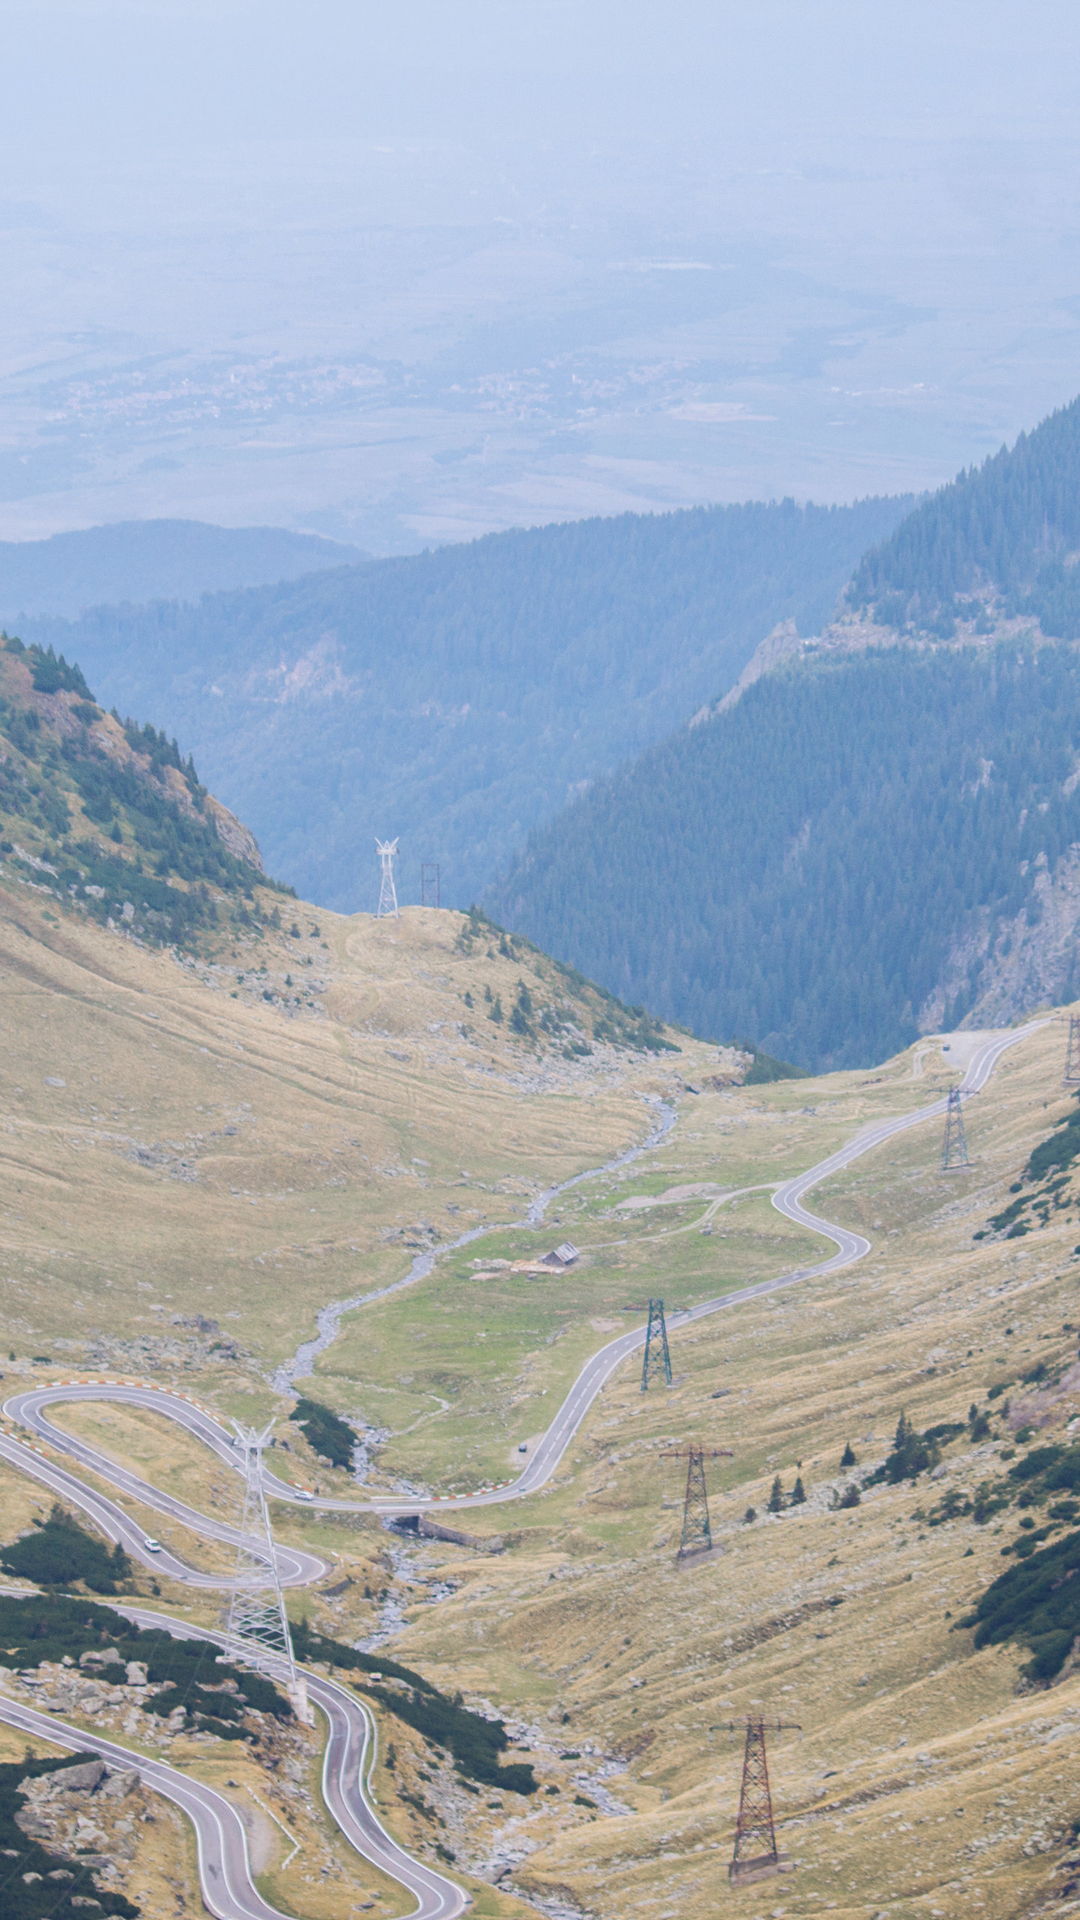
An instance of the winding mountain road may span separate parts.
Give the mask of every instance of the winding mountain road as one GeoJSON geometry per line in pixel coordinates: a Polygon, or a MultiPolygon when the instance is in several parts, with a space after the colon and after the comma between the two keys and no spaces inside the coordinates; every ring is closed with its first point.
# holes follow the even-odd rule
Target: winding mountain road
{"type": "MultiPolygon", "coordinates": [[[[253,1882],[244,1826],[233,1803],[226,1796],[164,1762],[0,1695],[0,1719],[22,1731],[75,1751],[96,1753],[113,1766],[137,1769],[146,1785],[163,1794],[189,1816],[196,1831],[200,1880],[205,1905],[221,1920],[285,1920],[281,1913],[262,1898],[253,1882]]],[[[409,1854],[388,1834],[378,1815],[368,1781],[378,1745],[375,1719],[361,1699],[334,1681],[308,1671],[308,1698],[328,1719],[328,1738],[324,1753],[322,1788],[324,1802],[342,1833],[360,1855],[412,1893],[416,1901],[414,1920],[452,1920],[471,1902],[454,1883],[409,1854]]],[[[224,1635],[161,1613],[120,1603],[115,1609],[143,1628],[224,1644],[224,1635]]]]}
{"type": "MultiPolygon", "coordinates": [[[[62,1402],[104,1400],[135,1405],[175,1420],[233,1470],[244,1470],[232,1437],[213,1414],[187,1397],[130,1381],[59,1382],[14,1393],[4,1404],[3,1413],[36,1436],[35,1443],[0,1433],[0,1456],[82,1509],[106,1535],[147,1566],[198,1588],[229,1588],[231,1581],[202,1573],[170,1550],[149,1553],[144,1534],[119,1504],[86,1484],[55,1455],[65,1455],[119,1491],[208,1539],[235,1544],[237,1532],[145,1481],[48,1418],[48,1408],[62,1402]]],[[[402,1850],[379,1822],[364,1775],[365,1758],[374,1748],[376,1727],[364,1703],[336,1683],[309,1672],[309,1697],[330,1723],[322,1783],[326,1805],[344,1834],[362,1855],[405,1886],[416,1898],[416,1920],[452,1920],[469,1901],[457,1886],[402,1850]]],[[[0,1696],[0,1719],[55,1743],[96,1752],[123,1765],[137,1767],[145,1780],[187,1812],[197,1830],[203,1900],[219,1920],[278,1920],[252,1882],[244,1831],[236,1811],[224,1797],[167,1765],[0,1696]]],[[[440,1513],[520,1499],[549,1480],[604,1383],[621,1363],[644,1344],[645,1329],[637,1326],[605,1345],[585,1364],[521,1475],[509,1484],[443,1500],[312,1501],[266,1468],[263,1480],[269,1497],[335,1511],[408,1515],[433,1507],[440,1513]]],[[[892,1137],[945,1113],[944,1097],[905,1115],[873,1123],[825,1160],[778,1186],[771,1202],[785,1217],[833,1241],[836,1251],[826,1260],[708,1300],[669,1317],[671,1331],[794,1284],[847,1267],[871,1251],[866,1237],[818,1217],[802,1204],[809,1190],[892,1137]]],[[[1002,1054],[1047,1023],[1041,1019],[1009,1032],[964,1037],[973,1045],[960,1093],[967,1098],[981,1090],[1002,1054]]],[[[326,1562],[298,1549],[281,1547],[278,1558],[284,1582],[308,1584],[326,1572],[326,1562]]],[[[124,1607],[131,1618],[175,1634],[220,1637],[167,1616],[124,1607]]]]}
{"type": "MultiPolygon", "coordinates": [[[[65,1432],[47,1417],[47,1407],[64,1401],[107,1400],[126,1402],[175,1419],[237,1473],[243,1470],[242,1457],[225,1426],[191,1399],[137,1382],[55,1383],[18,1392],[4,1403],[3,1412],[52,1446],[158,1511],[218,1539],[235,1540],[235,1532],[220,1523],[207,1521],[181,1502],[116,1467],[107,1455],[65,1432]]],[[[423,1499],[384,1497],[361,1502],[322,1498],[315,1501],[265,1468],[263,1478],[268,1497],[343,1512],[373,1512],[389,1517],[436,1509],[443,1512],[504,1503],[536,1492],[553,1474],[601,1388],[623,1361],[643,1346],[646,1329],[638,1325],[600,1348],[586,1363],[519,1477],[501,1486],[481,1489],[471,1494],[423,1499]]],[[[836,1250],[828,1259],[704,1301],[668,1317],[670,1331],[852,1264],[871,1251],[866,1237],[819,1217],[802,1204],[804,1195],[858,1158],[901,1133],[944,1114],[948,1100],[944,1096],[912,1112],[871,1123],[825,1160],[777,1186],[771,1202],[784,1216],[834,1242],[836,1250]]],[[[1048,1023],[1044,1018],[1004,1032],[956,1037],[971,1044],[971,1053],[959,1092],[966,1099],[981,1091],[1002,1054],[1048,1023]]],[[[97,1494],[94,1516],[112,1539],[123,1538],[125,1547],[150,1566],[140,1535],[122,1511],[97,1494]]],[[[292,1584],[319,1577],[319,1572],[302,1572],[295,1563],[314,1559],[282,1548],[282,1566],[292,1584]]],[[[19,1464],[20,1441],[0,1437],[0,1454],[19,1464]]],[[[25,1469],[44,1479],[41,1457],[29,1451],[25,1469]]],[[[179,1576],[209,1586],[227,1584],[192,1571],[179,1576]]]]}

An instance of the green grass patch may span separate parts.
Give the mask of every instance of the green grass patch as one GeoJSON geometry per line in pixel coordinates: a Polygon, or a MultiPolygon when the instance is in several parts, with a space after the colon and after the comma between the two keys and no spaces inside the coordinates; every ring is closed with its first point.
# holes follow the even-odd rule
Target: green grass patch
{"type": "MultiPolygon", "coordinates": [[[[582,1366],[599,1347],[634,1325],[647,1298],[660,1294],[669,1306],[689,1306],[821,1255],[819,1239],[785,1222],[763,1195],[753,1195],[717,1218],[712,1235],[678,1231],[680,1208],[597,1223],[563,1208],[545,1238],[502,1232],[465,1251],[461,1266],[441,1268],[406,1292],[376,1303],[343,1326],[341,1338],[319,1364],[319,1375],[365,1403],[391,1435],[378,1464],[441,1492],[466,1492],[509,1473],[514,1445],[546,1425],[582,1366]],[[479,1281],[464,1260],[519,1257],[571,1238],[589,1259],[564,1276],[533,1277],[501,1270],[479,1281]],[[600,1235],[619,1244],[593,1245],[600,1235]]],[[[680,1175],[660,1174],[661,1188],[680,1175]]]]}

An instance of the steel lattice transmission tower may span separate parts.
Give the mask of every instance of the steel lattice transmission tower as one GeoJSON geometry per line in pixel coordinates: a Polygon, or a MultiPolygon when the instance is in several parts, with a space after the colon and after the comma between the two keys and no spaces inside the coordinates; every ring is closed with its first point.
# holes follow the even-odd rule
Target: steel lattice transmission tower
{"type": "Polygon", "coordinates": [[[296,1667],[262,1476],[262,1454],[274,1422],[260,1432],[231,1421],[244,1452],[245,1490],[223,1658],[252,1667],[284,1687],[300,1719],[310,1720],[304,1675],[296,1667]]]}
{"type": "Polygon", "coordinates": [[[393,865],[398,849],[398,838],[390,842],[382,842],[376,839],[376,845],[381,864],[381,884],[377,917],[400,917],[393,872],[393,865]]]}
{"type": "Polygon", "coordinates": [[[648,1308],[648,1321],[644,1351],[641,1385],[641,1392],[647,1391],[651,1383],[663,1373],[665,1384],[671,1386],[672,1373],[664,1312],[664,1300],[650,1298],[648,1308]]]}
{"type": "MultiPolygon", "coordinates": [[[[766,1878],[791,1868],[790,1855],[779,1851],[776,1842],[766,1750],[766,1723],[762,1715],[749,1714],[744,1723],[729,1723],[729,1731],[740,1730],[745,1725],[745,1746],[740,1801],[733,1854],[729,1869],[729,1880],[737,1884],[766,1878]]],[[[768,1724],[777,1733],[794,1724],[777,1722],[768,1724]]]]}
{"type": "Polygon", "coordinates": [[[1066,1084],[1080,1083],[1080,1017],[1071,1014],[1069,1020],[1069,1033],[1064,1078],[1066,1084]]]}
{"type": "Polygon", "coordinates": [[[941,1161],[941,1171],[970,1166],[970,1162],[963,1120],[960,1090],[952,1087],[949,1092],[947,1101],[946,1122],[941,1161]]]}
{"type": "Polygon", "coordinates": [[[677,1559],[682,1559],[713,1550],[705,1479],[704,1458],[733,1457],[729,1449],[705,1449],[691,1444],[685,1449],[671,1449],[664,1452],[662,1458],[687,1458],[688,1464],[681,1543],[677,1559]]]}

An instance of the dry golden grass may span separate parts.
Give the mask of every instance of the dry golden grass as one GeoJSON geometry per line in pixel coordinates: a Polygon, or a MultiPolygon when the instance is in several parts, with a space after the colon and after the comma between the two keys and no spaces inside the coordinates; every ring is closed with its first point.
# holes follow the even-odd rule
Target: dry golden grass
{"type": "MultiPolygon", "coordinates": [[[[0,1087],[7,1178],[0,1217],[8,1335],[18,1355],[51,1348],[179,1373],[206,1359],[174,1317],[204,1315],[267,1368],[291,1354],[324,1303],[400,1279],[408,1270],[410,1228],[423,1219],[443,1241],[476,1224],[520,1219],[525,1198],[645,1136],[649,1122],[641,1094],[670,1088],[687,1061],[607,1054],[577,1065],[515,1045],[488,1023],[480,1044],[460,1036],[464,991],[486,981],[509,1000],[524,962],[455,952],[460,916],[414,910],[395,923],[317,917],[322,936],[293,942],[286,933],[252,936],[220,965],[179,961],[74,919],[59,920],[31,891],[0,894],[0,977],[9,1023],[0,1087]],[[305,944],[315,950],[326,1012],[289,1016],[249,991],[252,978],[277,977],[305,944]],[[244,989],[234,987],[236,965],[248,967],[244,989]]],[[[222,1403],[250,1410],[251,1366],[230,1369],[227,1354],[213,1362],[222,1403]]],[[[690,1066],[708,1052],[690,1045],[690,1066]]]]}
{"type": "MultiPolygon", "coordinates": [[[[848,1439],[864,1465],[882,1458],[901,1410],[919,1426],[963,1417],[991,1384],[1076,1352],[1075,1212],[1024,1242],[972,1242],[1033,1146],[1066,1107],[1060,1087],[1062,1031],[1057,1023],[1007,1057],[989,1089],[967,1108],[972,1171],[941,1177],[938,1125],[916,1130],[858,1165],[812,1202],[833,1217],[878,1228],[874,1255],[861,1266],[672,1336],[676,1389],[642,1397],[629,1367],[603,1395],[553,1487],[519,1510],[519,1540],[502,1559],[470,1564],[465,1585],[437,1608],[421,1608],[394,1651],[534,1722],[542,1757],[595,1745],[580,1767],[595,1779],[601,1755],[630,1762],[606,1782],[631,1813],[614,1819],[579,1808],[518,1867],[513,1883],[605,1915],[772,1914],[1017,1914],[1040,1905],[1080,1807],[1072,1754],[1080,1727],[1080,1674],[1044,1691],[1018,1692],[1022,1647],[971,1651],[971,1634],[950,1629],[1004,1565],[1000,1549],[1015,1533],[1015,1514],[930,1528],[918,1518],[946,1488],[1001,1475],[1000,1441],[951,1446],[942,1482],[873,1491],[854,1512],[827,1510],[848,1439]],[[742,1758],[737,1739],[715,1728],[760,1704],[803,1728],[780,1742],[772,1762],[780,1838],[797,1860],[792,1876],[735,1890],[726,1882],[742,1758]],[[717,1553],[686,1571],[675,1567],[684,1468],[658,1459],[664,1442],[694,1436],[737,1452],[708,1470],[717,1553]],[[744,1509],[763,1510],[776,1471],[788,1492],[801,1469],[808,1507],[745,1525],[744,1509]]],[[[1051,1438],[1080,1412],[1080,1396],[1069,1390],[1035,1404],[1051,1438]]],[[[462,1575],[461,1554],[432,1547],[431,1566],[462,1575]]]]}
{"type": "MultiPolygon", "coordinates": [[[[1076,1348],[1076,1205],[1021,1242],[971,1240],[1064,1106],[1060,1022],[1011,1052],[966,1115],[974,1167],[941,1177],[938,1123],[907,1133],[810,1197],[814,1208],[868,1232],[874,1252],[860,1265],[672,1334],[673,1391],[642,1396],[630,1365],[608,1385],[551,1485],[531,1500],[475,1517],[476,1530],[505,1530],[508,1552],[488,1559],[433,1542],[408,1550],[367,1524],[281,1515],[282,1535],[338,1555],[347,1590],[290,1601],[342,1639],[370,1633],[383,1594],[396,1592],[409,1622],[389,1653],[526,1724],[540,1774],[559,1794],[470,1808],[452,1842],[460,1867],[487,1873],[500,1835],[518,1888],[618,1919],[774,1914],[1017,1916],[1039,1908],[1080,1804],[1068,1758],[1080,1723],[1080,1677],[1039,1692],[1017,1691],[1024,1649],[973,1650],[954,1622],[1001,1568],[1015,1518],[928,1527],[919,1517],[943,1489],[1001,1475],[1000,1440],[949,1448],[943,1482],[876,1491],[849,1513],[828,1508],[847,1440],[865,1466],[882,1458],[901,1410],[920,1426],[964,1415],[991,1385],[1076,1348]],[[726,1880],[742,1756],[722,1725],[760,1702],[803,1729],[781,1741],[772,1763],[779,1829],[797,1870],[766,1885],[732,1890],[726,1880]],[[686,1571],[675,1566],[684,1467],[659,1455],[691,1437],[736,1451],[708,1468],[717,1553],[686,1571]],[[810,1495],[806,1508],[746,1524],[778,1472],[788,1493],[798,1470],[810,1495]],[[446,1578],[455,1591],[431,1605],[425,1579],[446,1578]],[[604,1788],[628,1811],[603,1812],[604,1788]]],[[[107,934],[42,924],[29,897],[0,926],[5,985],[21,995],[14,1054],[1,1068],[10,1181],[3,1229],[20,1377],[65,1371],[95,1345],[151,1378],[181,1380],[225,1413],[284,1411],[266,1376],[309,1333],[319,1306],[402,1277],[425,1222],[445,1241],[468,1225],[502,1223],[483,1256],[509,1259],[541,1243],[512,1230],[532,1192],[606,1158],[645,1132],[643,1094],[672,1098],[680,1124],[648,1158],[559,1197],[546,1238],[573,1238],[583,1258],[563,1279],[474,1278],[475,1246],[439,1256],[432,1277],[346,1318],[308,1391],[386,1431],[378,1475],[447,1486],[503,1476],[520,1440],[541,1431],[578,1365],[649,1292],[697,1300],[828,1251],[775,1215],[762,1188],[819,1159],[870,1119],[919,1107],[957,1077],[951,1060],[930,1044],[878,1070],[750,1089],[709,1088],[717,1053],[691,1041],[679,1056],[544,1063],[490,1028],[482,1054],[456,1031],[464,992],[491,983],[507,1005],[522,964],[454,952],[455,916],[412,913],[395,926],[318,914],[326,1012],[297,1020],[107,934]],[[200,1312],[238,1347],[213,1359],[210,1338],[168,1323],[200,1312]],[[158,1163],[130,1159],[132,1145],[161,1149],[158,1163]],[[25,1359],[56,1346],[52,1368],[25,1359]]],[[[134,1420],[110,1433],[126,1458],[152,1443],[156,1470],[206,1494],[215,1475],[165,1423],[134,1420]]],[[[402,1838],[436,1837],[381,1772],[380,1801],[402,1838]]],[[[1033,1408],[1053,1436],[1079,1411],[1068,1391],[1033,1408]]],[[[384,1728],[412,1781],[425,1755],[391,1719],[384,1728]]],[[[248,955],[282,971],[293,948],[286,933],[248,955]]],[[[482,1911],[517,1911],[511,1894],[481,1893],[482,1911]]]]}

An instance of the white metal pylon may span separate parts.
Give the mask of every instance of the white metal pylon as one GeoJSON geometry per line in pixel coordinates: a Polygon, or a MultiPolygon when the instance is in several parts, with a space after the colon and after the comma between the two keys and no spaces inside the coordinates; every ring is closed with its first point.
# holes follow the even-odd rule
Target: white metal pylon
{"type": "Polygon", "coordinates": [[[304,1675],[297,1672],[262,1478],[262,1452],[270,1436],[273,1420],[261,1433],[232,1421],[244,1453],[245,1492],[224,1652],[225,1660],[248,1665],[284,1687],[300,1718],[309,1719],[304,1675]]]}
{"type": "Polygon", "coordinates": [[[382,842],[376,839],[376,845],[381,863],[381,885],[377,917],[400,917],[393,874],[393,864],[398,848],[398,838],[391,842],[382,842]]]}

